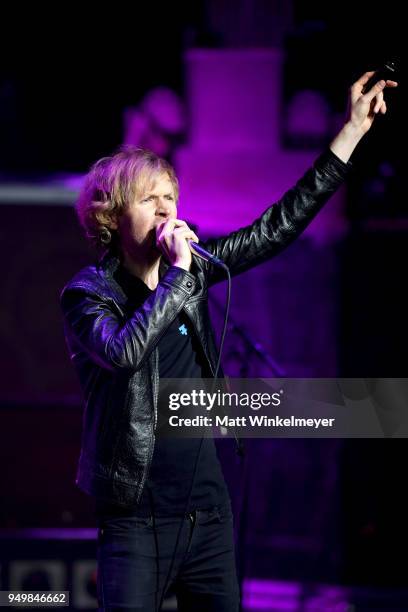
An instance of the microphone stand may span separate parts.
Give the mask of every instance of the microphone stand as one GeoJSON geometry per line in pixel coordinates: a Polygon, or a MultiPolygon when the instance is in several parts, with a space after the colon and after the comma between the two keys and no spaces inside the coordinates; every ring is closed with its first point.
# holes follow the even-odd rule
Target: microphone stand
{"type": "MultiPolygon", "coordinates": [[[[236,334],[244,343],[245,347],[257,355],[257,357],[267,365],[274,377],[282,378],[286,376],[285,370],[276,362],[263,346],[263,345],[252,337],[234,321],[233,317],[229,316],[229,321],[228,330],[236,334]]],[[[211,302],[222,315],[223,313],[223,308],[217,300],[212,297],[211,302]]],[[[240,370],[240,374],[242,378],[247,378],[248,366],[243,364],[240,370]]]]}

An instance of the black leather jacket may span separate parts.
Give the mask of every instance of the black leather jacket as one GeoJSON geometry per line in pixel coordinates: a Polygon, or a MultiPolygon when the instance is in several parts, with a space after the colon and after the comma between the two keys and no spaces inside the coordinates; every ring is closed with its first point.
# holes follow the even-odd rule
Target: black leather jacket
{"type": "MultiPolygon", "coordinates": [[[[86,403],[83,419],[82,446],[79,460],[76,483],[84,491],[99,498],[124,505],[135,505],[139,500],[150,468],[154,447],[159,377],[157,343],[181,308],[191,320],[208,362],[208,375],[214,372],[217,356],[207,303],[207,290],[210,285],[224,278],[223,273],[199,258],[193,258],[191,272],[161,263],[159,284],[154,292],[131,313],[126,313],[127,297],[113,275],[120,262],[117,256],[107,253],[97,265],[85,267],[63,288],[61,298],[66,338],[70,356],[78,372],[86,403]]],[[[298,236],[343,181],[351,164],[345,164],[328,149],[293,187],[275,204],[271,206],[252,224],[221,238],[208,240],[204,247],[219,257],[229,266],[232,276],[243,272],[277,254],[298,236]]]]}

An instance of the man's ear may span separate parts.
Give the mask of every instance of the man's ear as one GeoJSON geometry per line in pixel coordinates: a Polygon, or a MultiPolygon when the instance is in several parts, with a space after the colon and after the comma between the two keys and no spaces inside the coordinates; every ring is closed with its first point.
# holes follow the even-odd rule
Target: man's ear
{"type": "Polygon", "coordinates": [[[109,220],[109,228],[113,230],[117,230],[118,228],[118,224],[117,217],[116,215],[112,215],[109,220]]]}

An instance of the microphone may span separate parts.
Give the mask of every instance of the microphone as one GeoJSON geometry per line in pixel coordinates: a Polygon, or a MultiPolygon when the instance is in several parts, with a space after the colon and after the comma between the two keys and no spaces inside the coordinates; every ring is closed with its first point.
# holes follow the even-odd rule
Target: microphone
{"type": "Polygon", "coordinates": [[[374,74],[369,80],[363,88],[362,93],[364,94],[372,88],[378,81],[383,80],[385,81],[390,80],[396,80],[397,70],[396,62],[392,61],[386,61],[380,68],[376,70],[374,74]]]}
{"type": "Polygon", "coordinates": [[[189,247],[192,253],[200,257],[204,260],[214,265],[219,266],[225,268],[227,267],[225,263],[220,259],[214,255],[211,254],[198,244],[192,240],[188,240],[189,247]]]}

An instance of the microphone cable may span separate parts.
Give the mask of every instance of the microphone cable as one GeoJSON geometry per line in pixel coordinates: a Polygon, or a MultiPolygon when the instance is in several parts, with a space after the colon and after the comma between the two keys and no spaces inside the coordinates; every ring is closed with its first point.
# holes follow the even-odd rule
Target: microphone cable
{"type": "MultiPolygon", "coordinates": [[[[195,460],[193,472],[188,495],[183,515],[180,522],[175,545],[170,565],[166,577],[157,612],[160,612],[162,607],[168,583],[169,583],[176,556],[179,541],[185,517],[188,511],[189,506],[193,490],[200,456],[204,437],[202,435],[199,445],[195,460]]],[[[220,366],[224,342],[226,334],[229,314],[231,294],[231,277],[229,269],[222,261],[217,258],[216,264],[224,269],[227,275],[228,282],[227,285],[227,297],[222,335],[221,336],[219,352],[214,376],[211,388],[213,394],[216,383],[220,366]]],[[[159,583],[159,575],[156,581],[157,586],[159,583]]],[[[159,569],[159,562],[157,562],[157,572],[159,569]]],[[[155,533],[155,540],[157,544],[157,537],[155,533]]],[[[155,530],[155,521],[153,517],[154,528],[155,530]]]]}

